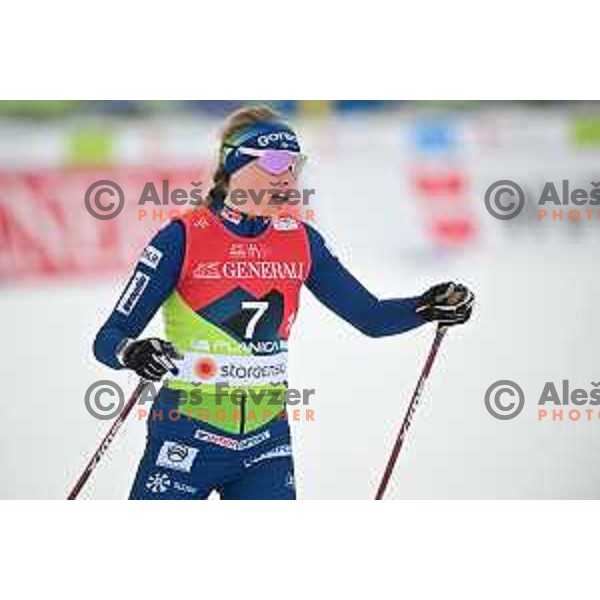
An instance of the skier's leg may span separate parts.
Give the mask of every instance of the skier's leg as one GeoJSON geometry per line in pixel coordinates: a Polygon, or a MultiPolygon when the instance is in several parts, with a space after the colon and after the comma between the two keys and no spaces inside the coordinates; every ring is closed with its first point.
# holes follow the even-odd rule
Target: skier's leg
{"type": "Polygon", "coordinates": [[[148,431],[145,451],[139,465],[129,498],[134,499],[179,499],[184,500],[205,499],[216,486],[215,469],[210,468],[201,442],[194,438],[195,425],[184,418],[174,421],[164,417],[169,415],[176,398],[170,391],[163,388],[160,392],[148,417],[147,427],[148,431]]]}
{"type": "Polygon", "coordinates": [[[243,469],[239,477],[221,487],[219,491],[222,499],[227,500],[245,499],[249,500],[256,499],[296,500],[293,460],[289,438],[280,440],[269,448],[258,451],[243,459],[243,469]]]}
{"type": "Polygon", "coordinates": [[[209,481],[202,477],[204,471],[199,464],[201,460],[201,454],[198,448],[188,444],[189,440],[169,439],[149,433],[145,451],[139,465],[129,498],[133,500],[181,500],[206,499],[214,487],[209,481]]]}

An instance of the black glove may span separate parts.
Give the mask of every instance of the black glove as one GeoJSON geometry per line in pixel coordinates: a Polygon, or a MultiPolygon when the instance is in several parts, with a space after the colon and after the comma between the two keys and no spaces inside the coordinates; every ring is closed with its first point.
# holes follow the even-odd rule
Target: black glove
{"type": "Polygon", "coordinates": [[[181,360],[183,357],[174,347],[171,343],[162,340],[158,338],[143,339],[145,340],[134,341],[128,340],[117,354],[120,361],[124,366],[132,370],[142,378],[152,381],[159,381],[168,371],[177,376],[179,371],[172,360],[181,360]]]}
{"type": "Polygon", "coordinates": [[[448,326],[465,323],[470,318],[474,302],[474,295],[468,288],[463,285],[451,282],[446,282],[432,287],[421,296],[418,302],[416,310],[424,319],[431,321],[437,321],[442,325],[448,326]]]}

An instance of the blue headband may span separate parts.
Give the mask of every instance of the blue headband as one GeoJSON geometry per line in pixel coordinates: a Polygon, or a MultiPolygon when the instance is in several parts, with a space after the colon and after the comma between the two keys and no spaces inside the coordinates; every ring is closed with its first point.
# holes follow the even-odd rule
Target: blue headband
{"type": "Polygon", "coordinates": [[[241,147],[257,149],[286,150],[290,152],[300,152],[300,146],[296,135],[290,127],[280,122],[259,122],[241,131],[226,139],[223,144],[220,158],[224,173],[229,175],[251,162],[255,158],[237,151],[241,147]]]}

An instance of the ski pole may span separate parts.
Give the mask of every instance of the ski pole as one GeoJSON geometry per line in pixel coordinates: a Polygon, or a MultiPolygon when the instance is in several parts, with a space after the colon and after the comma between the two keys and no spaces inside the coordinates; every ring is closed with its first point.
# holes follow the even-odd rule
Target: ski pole
{"type": "Polygon", "coordinates": [[[129,399],[112,425],[110,429],[87,464],[84,470],[68,495],[67,499],[72,500],[76,499],[78,495],[104,455],[117,434],[122,425],[139,399],[139,398],[148,382],[142,379],[138,384],[129,399]]]}
{"type": "Polygon", "coordinates": [[[449,326],[439,325],[424,366],[415,389],[393,448],[376,494],[375,499],[380,500],[382,499],[392,474],[414,414],[418,405],[427,379],[431,371],[435,359],[444,337],[449,326]]]}

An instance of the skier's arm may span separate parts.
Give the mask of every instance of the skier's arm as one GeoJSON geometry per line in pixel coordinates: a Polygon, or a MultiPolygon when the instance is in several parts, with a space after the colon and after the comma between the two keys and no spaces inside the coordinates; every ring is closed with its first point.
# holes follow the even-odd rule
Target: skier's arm
{"type": "MultiPolygon", "coordinates": [[[[115,369],[123,368],[123,364],[117,355],[118,351],[122,354],[124,344],[138,337],[177,284],[184,256],[185,232],[181,222],[174,221],[158,232],[144,251],[137,264],[129,281],[111,314],[96,336],[94,344],[94,354],[99,361],[115,369]]],[[[135,360],[128,366],[136,370],[135,360]]],[[[132,357],[141,353],[131,351],[132,357]]],[[[136,344],[149,343],[145,341],[136,344]]]]}
{"type": "Polygon", "coordinates": [[[339,316],[368,336],[379,337],[392,335],[404,332],[424,324],[427,320],[416,312],[420,297],[380,300],[363,287],[328,249],[321,235],[309,225],[305,225],[308,235],[311,252],[312,264],[306,284],[317,299],[339,316]]]}

